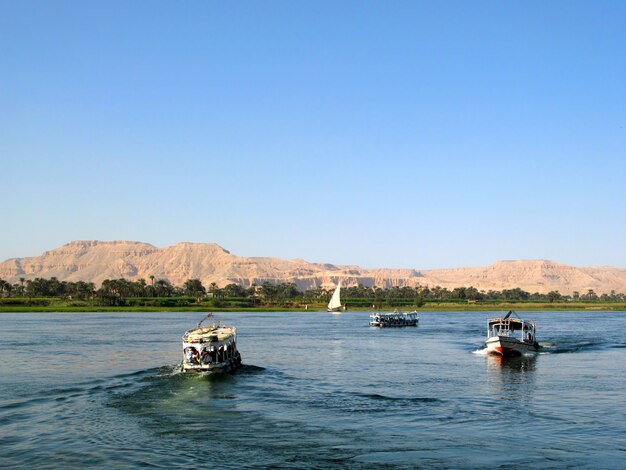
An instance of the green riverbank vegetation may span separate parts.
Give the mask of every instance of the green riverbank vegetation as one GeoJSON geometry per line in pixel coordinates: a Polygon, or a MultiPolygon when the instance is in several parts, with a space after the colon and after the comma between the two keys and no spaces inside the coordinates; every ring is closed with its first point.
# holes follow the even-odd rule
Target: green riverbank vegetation
{"type": "MultiPolygon", "coordinates": [[[[98,289],[93,283],[61,281],[55,278],[26,280],[22,278],[14,285],[0,278],[0,312],[39,311],[279,311],[325,310],[333,289],[314,289],[301,292],[294,283],[252,285],[246,288],[233,283],[221,288],[214,283],[206,287],[197,279],[188,279],[182,286],[174,286],[169,281],[151,276],[148,281],[141,279],[134,281],[123,279],[104,280],[98,289]]],[[[348,310],[412,309],[431,310],[504,310],[508,309],[527,310],[626,310],[626,294],[613,292],[598,294],[592,290],[583,293],[575,292],[571,295],[563,295],[556,291],[545,294],[527,292],[518,288],[499,291],[480,291],[473,287],[460,287],[451,290],[437,286],[397,287],[387,288],[359,286],[342,288],[342,301],[348,310]]]]}

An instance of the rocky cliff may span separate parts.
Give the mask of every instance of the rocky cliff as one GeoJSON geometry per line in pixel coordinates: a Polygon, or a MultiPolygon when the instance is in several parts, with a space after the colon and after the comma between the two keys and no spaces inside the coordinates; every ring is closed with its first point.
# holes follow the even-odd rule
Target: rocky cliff
{"type": "Polygon", "coordinates": [[[575,291],[585,293],[589,288],[599,293],[626,292],[626,270],[612,267],[576,267],[545,260],[501,261],[485,267],[428,270],[398,269],[364,269],[354,266],[312,263],[302,260],[285,260],[274,258],[238,257],[214,243],[180,243],[163,248],[140,242],[120,241],[75,241],[34,257],[10,259],[0,263],[0,278],[16,283],[20,278],[55,277],[61,280],[101,283],[104,279],[125,278],[134,280],[154,276],[158,279],[167,279],[177,286],[190,278],[199,278],[206,287],[213,282],[221,286],[233,283],[248,286],[265,282],[294,282],[301,290],[320,287],[332,288],[340,278],[344,287],[359,284],[382,287],[425,285],[447,287],[473,286],[481,290],[499,290],[518,287],[526,291],[545,293],[555,290],[567,295],[575,291]]]}

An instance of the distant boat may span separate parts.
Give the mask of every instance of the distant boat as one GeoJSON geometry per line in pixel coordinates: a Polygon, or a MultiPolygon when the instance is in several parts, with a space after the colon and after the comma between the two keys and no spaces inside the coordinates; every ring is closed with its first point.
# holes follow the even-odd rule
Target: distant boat
{"type": "Polygon", "coordinates": [[[374,313],[370,315],[370,326],[377,327],[394,327],[417,326],[419,319],[417,311],[413,311],[408,313],[401,312],[399,309],[395,309],[392,313],[374,313]]]}
{"type": "Polygon", "coordinates": [[[513,311],[509,311],[504,317],[492,319],[488,323],[488,336],[485,342],[487,352],[491,354],[497,354],[503,356],[521,355],[525,353],[538,351],[539,346],[536,340],[535,324],[534,321],[523,320],[513,311]]]}
{"type": "Polygon", "coordinates": [[[341,284],[340,280],[328,304],[327,311],[334,313],[339,313],[343,307],[341,304],[340,296],[341,284]]]}

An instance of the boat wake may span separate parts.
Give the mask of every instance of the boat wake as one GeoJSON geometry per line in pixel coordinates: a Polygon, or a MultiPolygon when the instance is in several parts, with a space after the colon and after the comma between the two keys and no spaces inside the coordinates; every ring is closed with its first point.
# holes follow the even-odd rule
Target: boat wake
{"type": "Polygon", "coordinates": [[[266,371],[266,367],[257,366],[250,364],[242,364],[238,371],[237,370],[237,375],[247,374],[251,374],[260,373],[266,371]]]}
{"type": "Polygon", "coordinates": [[[566,338],[550,341],[539,341],[539,354],[558,354],[582,352],[598,351],[618,347],[626,347],[626,345],[614,344],[608,344],[604,341],[600,339],[566,338]]]}
{"type": "MultiPolygon", "coordinates": [[[[1,405],[0,409],[35,405],[35,403],[50,401],[65,402],[103,393],[108,394],[122,395],[134,392],[141,388],[157,383],[161,386],[166,382],[175,382],[191,380],[204,379],[212,376],[198,373],[185,373],[181,372],[180,364],[176,364],[139,370],[77,383],[67,387],[55,387],[41,392],[31,397],[27,400],[21,400],[1,405]]],[[[249,364],[243,364],[235,374],[212,374],[216,381],[232,375],[244,376],[265,372],[266,368],[249,364]]]]}
{"type": "Polygon", "coordinates": [[[440,402],[444,400],[432,397],[392,397],[380,394],[372,393],[374,394],[360,394],[360,396],[371,399],[375,400],[390,401],[404,402],[423,403],[429,403],[440,402]]]}
{"type": "MultiPolygon", "coordinates": [[[[528,356],[533,356],[536,354],[544,355],[599,351],[611,349],[621,349],[626,348],[626,344],[622,343],[610,343],[598,338],[561,338],[561,339],[545,341],[539,341],[539,348],[538,352],[529,352],[524,354],[528,356]]],[[[479,348],[470,352],[474,355],[485,356],[489,354],[486,348],[479,348]]]]}

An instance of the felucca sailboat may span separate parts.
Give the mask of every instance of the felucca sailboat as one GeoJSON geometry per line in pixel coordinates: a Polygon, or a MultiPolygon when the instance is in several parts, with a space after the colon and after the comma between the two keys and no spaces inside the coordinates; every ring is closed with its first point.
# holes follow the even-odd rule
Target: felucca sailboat
{"type": "Polygon", "coordinates": [[[340,280],[328,304],[327,312],[340,313],[342,308],[340,298],[341,282],[340,280]]]}

